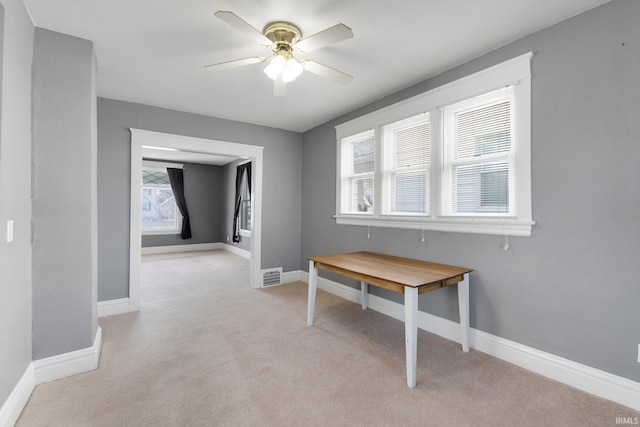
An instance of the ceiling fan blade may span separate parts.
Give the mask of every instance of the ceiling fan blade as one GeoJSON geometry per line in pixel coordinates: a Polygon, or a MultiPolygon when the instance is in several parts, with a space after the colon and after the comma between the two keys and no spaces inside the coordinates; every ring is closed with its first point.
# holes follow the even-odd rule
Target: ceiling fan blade
{"type": "Polygon", "coordinates": [[[343,85],[347,85],[353,82],[353,78],[354,77],[342,72],[314,61],[307,60],[303,62],[304,69],[319,76],[327,78],[337,82],[343,85]]]}
{"type": "Polygon", "coordinates": [[[344,24],[338,24],[301,40],[294,45],[304,53],[319,49],[331,44],[339,42],[354,37],[352,30],[344,24]]]}
{"type": "Polygon", "coordinates": [[[265,36],[259,31],[250,25],[232,12],[228,11],[215,11],[215,16],[243,33],[249,37],[253,39],[260,44],[266,46],[272,46],[273,42],[265,36]]]}
{"type": "Polygon", "coordinates": [[[276,97],[281,97],[285,95],[287,87],[286,83],[282,81],[282,77],[278,75],[278,77],[274,82],[274,87],[273,96],[276,97]]]}
{"type": "Polygon", "coordinates": [[[264,61],[267,59],[264,57],[251,57],[249,58],[239,59],[205,66],[205,69],[209,71],[220,71],[247,65],[259,63],[264,61]]]}

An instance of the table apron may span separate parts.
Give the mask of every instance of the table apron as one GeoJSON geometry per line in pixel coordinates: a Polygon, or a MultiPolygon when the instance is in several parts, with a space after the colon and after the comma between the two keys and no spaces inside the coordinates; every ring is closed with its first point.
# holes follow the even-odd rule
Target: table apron
{"type": "Polygon", "coordinates": [[[388,281],[364,274],[352,271],[315,261],[314,264],[315,268],[338,274],[352,279],[389,290],[397,293],[404,294],[404,285],[394,282],[388,281]]]}
{"type": "MultiPolygon", "coordinates": [[[[315,261],[314,264],[315,268],[334,273],[362,282],[392,291],[403,295],[407,286],[396,282],[390,281],[375,277],[362,273],[356,272],[320,262],[315,261]]],[[[460,282],[464,279],[464,274],[453,276],[453,277],[424,285],[418,286],[418,292],[420,295],[431,291],[456,284],[460,282]]]]}
{"type": "Polygon", "coordinates": [[[449,286],[454,285],[460,282],[464,279],[464,275],[462,274],[457,276],[456,276],[443,280],[420,286],[418,289],[419,294],[426,293],[437,289],[449,286]]]}

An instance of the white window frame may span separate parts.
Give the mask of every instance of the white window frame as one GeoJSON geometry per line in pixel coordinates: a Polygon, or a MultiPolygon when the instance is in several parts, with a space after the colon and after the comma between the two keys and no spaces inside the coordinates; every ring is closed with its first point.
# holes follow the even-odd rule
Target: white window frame
{"type": "MultiPolygon", "coordinates": [[[[182,215],[176,203],[176,228],[150,229],[143,229],[141,223],[141,235],[175,235],[181,233],[182,225],[182,215]]],[[[178,164],[143,160],[142,166],[142,170],[154,170],[166,172],[167,168],[183,169],[183,164],[178,164]]],[[[146,185],[141,185],[141,191],[145,186],[146,185]]]]}
{"type": "MultiPolygon", "coordinates": [[[[356,180],[374,179],[374,207],[377,199],[375,181],[375,170],[371,172],[355,173],[353,169],[354,161],[351,147],[355,143],[370,140],[373,136],[374,140],[374,164],[376,160],[375,150],[377,150],[377,143],[373,130],[366,130],[345,138],[344,137],[339,156],[345,161],[341,164],[341,172],[340,176],[341,182],[345,189],[350,188],[356,180]]],[[[374,211],[360,212],[353,208],[351,199],[352,191],[344,191],[341,196],[341,200],[340,204],[343,208],[343,211],[348,214],[361,215],[368,216],[372,215],[374,211]]]]}
{"type": "Polygon", "coordinates": [[[393,134],[395,130],[408,128],[425,124],[430,125],[430,120],[429,113],[421,113],[411,117],[382,126],[382,149],[383,155],[381,161],[381,169],[383,170],[382,187],[382,194],[385,198],[381,208],[383,215],[388,216],[401,217],[405,216],[410,217],[428,217],[430,213],[430,205],[429,201],[430,193],[430,163],[402,168],[395,168],[393,164],[394,154],[393,134]],[[424,171],[427,173],[425,194],[426,202],[426,213],[414,213],[394,211],[392,198],[393,178],[396,174],[415,172],[424,171]]]}
{"type": "Polygon", "coordinates": [[[336,224],[487,234],[519,236],[530,236],[533,224],[531,194],[531,60],[533,53],[530,52],[450,83],[336,126],[337,148],[336,189],[336,224]],[[515,101],[514,105],[516,121],[512,131],[512,136],[517,154],[517,169],[514,177],[516,200],[512,216],[496,215],[453,215],[444,207],[443,194],[446,190],[448,178],[443,174],[446,149],[443,132],[444,128],[442,107],[490,92],[505,86],[513,86],[515,101]],[[383,126],[426,112],[430,115],[430,173],[429,186],[429,215],[389,215],[389,200],[385,193],[388,188],[383,167],[385,158],[383,135],[383,126]],[[366,131],[374,132],[376,153],[375,159],[376,169],[374,174],[375,202],[373,212],[365,214],[350,212],[344,209],[346,195],[343,189],[346,155],[344,144],[353,136],[366,131]]]}
{"type": "MultiPolygon", "coordinates": [[[[244,216],[244,211],[242,208],[242,204],[245,200],[244,199],[244,193],[247,188],[248,190],[248,185],[247,176],[245,175],[241,184],[241,189],[242,193],[241,197],[242,199],[241,204],[241,208],[239,213],[240,217],[239,219],[240,223],[240,228],[239,232],[241,236],[250,238],[252,234],[251,230],[252,226],[252,220],[250,216],[249,221],[245,221],[243,218],[244,216]],[[248,222],[249,226],[249,229],[242,228],[242,223],[248,222]]],[[[250,193],[248,198],[249,204],[249,209],[251,209],[252,195],[250,193]]],[[[238,164],[238,166],[245,163],[249,163],[252,161],[243,162],[238,164]]]]}
{"type": "MultiPolygon", "coordinates": [[[[517,92],[506,87],[491,92],[491,96],[485,95],[468,99],[456,105],[457,109],[448,114],[443,112],[443,122],[448,124],[443,131],[443,150],[442,215],[456,217],[486,217],[515,218],[517,210],[516,186],[508,189],[509,197],[509,205],[506,213],[486,212],[479,211],[471,213],[453,211],[452,206],[452,200],[456,195],[454,186],[453,173],[454,168],[464,166],[484,165],[492,163],[507,163],[508,173],[508,182],[518,182],[518,177],[515,169],[521,165],[516,164],[516,157],[518,144],[510,144],[510,149],[504,152],[500,152],[459,159],[455,159],[455,151],[453,117],[454,112],[474,110],[501,102],[508,101],[512,107],[518,105],[517,92]]],[[[509,125],[512,136],[516,131],[516,127],[513,116],[509,125]]]]}

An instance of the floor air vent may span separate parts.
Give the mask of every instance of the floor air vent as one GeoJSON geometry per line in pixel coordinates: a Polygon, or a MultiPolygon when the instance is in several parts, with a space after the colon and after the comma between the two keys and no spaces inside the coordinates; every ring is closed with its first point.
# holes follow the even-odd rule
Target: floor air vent
{"type": "Polygon", "coordinates": [[[264,287],[279,285],[281,284],[282,267],[278,267],[280,268],[275,268],[262,270],[263,286],[264,287]]]}

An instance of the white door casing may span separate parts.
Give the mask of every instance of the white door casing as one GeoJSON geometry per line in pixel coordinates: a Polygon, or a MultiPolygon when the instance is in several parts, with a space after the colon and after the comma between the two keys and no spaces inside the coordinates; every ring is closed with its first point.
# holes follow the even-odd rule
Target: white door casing
{"type": "Polygon", "coordinates": [[[180,151],[238,157],[246,157],[252,159],[252,237],[250,241],[250,283],[253,288],[258,288],[262,287],[261,270],[261,234],[262,200],[263,147],[259,146],[198,138],[150,131],[131,128],[131,200],[130,223],[130,258],[129,281],[129,311],[136,311],[140,309],[140,274],[141,252],[141,203],[140,178],[142,171],[142,152],[143,146],[149,146],[173,149],[180,151]]]}

